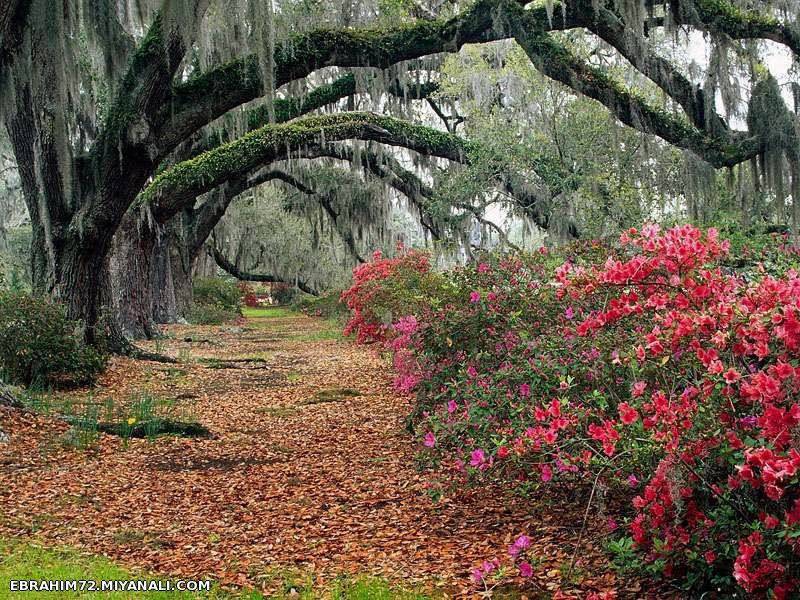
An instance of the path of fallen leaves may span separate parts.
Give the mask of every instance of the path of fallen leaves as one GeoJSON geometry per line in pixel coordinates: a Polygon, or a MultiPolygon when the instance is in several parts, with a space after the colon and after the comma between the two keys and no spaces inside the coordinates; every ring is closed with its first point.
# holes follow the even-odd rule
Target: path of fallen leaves
{"type": "Polygon", "coordinates": [[[484,559],[502,554],[514,535],[530,534],[537,560],[535,576],[510,596],[544,597],[561,586],[569,597],[583,597],[586,591],[616,589],[622,597],[645,597],[638,582],[617,579],[599,548],[606,526],[593,517],[578,556],[581,561],[568,584],[563,576],[580,528],[583,506],[564,506],[562,499],[513,499],[485,487],[433,502],[426,491],[430,475],[415,468],[416,444],[403,427],[411,402],[392,393],[388,363],[368,349],[319,335],[323,322],[302,315],[250,319],[239,327],[169,327],[174,337],[162,350],[185,361],[177,366],[115,358],[97,389],[69,394],[77,400],[102,402],[108,396],[120,402],[141,389],[176,401],[177,406],[213,431],[212,439],[160,437],[155,440],[131,440],[125,449],[118,438],[102,434],[96,447],[82,451],[62,448],[57,441],[69,426],[44,416],[0,411],[0,428],[10,433],[10,441],[0,445],[0,533],[105,554],[127,565],[183,577],[213,577],[227,584],[276,589],[283,569],[294,568],[321,582],[341,574],[370,573],[425,587],[447,596],[474,596],[468,570],[484,559]],[[361,394],[319,403],[319,391],[342,388],[358,390],[361,394]],[[226,365],[198,362],[199,358],[254,359],[226,365]]]}

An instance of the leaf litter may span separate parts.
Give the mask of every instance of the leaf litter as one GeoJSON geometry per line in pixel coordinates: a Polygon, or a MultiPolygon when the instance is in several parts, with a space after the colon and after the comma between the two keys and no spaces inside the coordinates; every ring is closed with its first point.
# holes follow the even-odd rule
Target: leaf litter
{"type": "Polygon", "coordinates": [[[429,492],[433,474],[418,467],[419,445],[404,427],[413,399],[393,393],[389,362],[369,349],[316,334],[327,324],[303,315],[249,318],[245,327],[169,326],[165,351],[182,361],[173,367],[116,357],[96,389],[65,394],[73,402],[97,403],[99,397],[120,401],[144,390],[183,406],[213,434],[209,439],[160,436],[151,440],[127,440],[100,433],[95,444],[81,451],[59,445],[70,425],[46,415],[0,410],[0,426],[11,438],[0,446],[0,534],[102,554],[129,566],[185,578],[212,577],[225,585],[255,587],[271,594],[280,588],[273,575],[281,568],[298,569],[320,585],[344,574],[367,574],[421,587],[440,597],[478,597],[480,590],[470,578],[470,569],[484,560],[502,556],[513,537],[526,532],[537,560],[532,579],[515,578],[494,593],[497,598],[584,597],[588,591],[611,591],[621,598],[647,598],[642,582],[614,571],[601,547],[608,533],[604,523],[590,521],[579,550],[580,565],[566,578],[584,506],[561,499],[511,497],[489,484],[454,492],[434,501],[429,492]],[[214,340],[213,345],[193,340],[214,340]]]}

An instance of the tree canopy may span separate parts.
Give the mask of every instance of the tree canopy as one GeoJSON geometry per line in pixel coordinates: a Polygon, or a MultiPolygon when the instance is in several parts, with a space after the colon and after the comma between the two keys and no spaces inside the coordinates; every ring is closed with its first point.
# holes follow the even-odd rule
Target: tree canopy
{"type": "MultiPolygon", "coordinates": [[[[0,11],[0,117],[5,125],[31,227],[31,281],[35,290],[55,295],[85,326],[89,340],[107,308],[140,289],[140,307],[121,321],[128,333],[147,334],[153,317],[153,297],[168,289],[176,308],[193,266],[205,247],[221,250],[209,238],[235,200],[268,185],[274,201],[308,220],[304,235],[319,241],[320,225],[336,235],[338,264],[361,260],[369,248],[412,233],[391,232],[400,207],[417,222],[418,234],[469,254],[476,241],[516,245],[531,230],[545,231],[554,243],[583,235],[595,235],[654,214],[681,214],[700,220],[720,210],[733,210],[744,224],[767,222],[798,229],[800,177],[797,65],[800,48],[799,9],[795,0],[646,0],[479,0],[463,3],[408,0],[352,1],[169,0],[81,1],[14,0],[0,11]]],[[[217,241],[273,236],[229,218],[217,241]]],[[[278,252],[265,267],[276,278],[296,276],[298,263],[278,252]]]]}

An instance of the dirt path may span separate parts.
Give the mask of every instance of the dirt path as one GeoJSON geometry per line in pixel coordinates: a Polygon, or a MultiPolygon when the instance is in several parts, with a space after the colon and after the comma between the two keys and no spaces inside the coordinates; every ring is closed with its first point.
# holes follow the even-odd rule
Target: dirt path
{"type": "MultiPolygon", "coordinates": [[[[0,446],[0,534],[26,536],[106,554],[125,563],[179,576],[210,576],[231,583],[277,590],[289,571],[296,570],[318,580],[349,573],[370,573],[438,589],[447,595],[473,594],[468,570],[483,559],[501,554],[513,535],[526,532],[534,538],[534,549],[541,558],[534,581],[544,589],[557,587],[573,549],[561,540],[575,540],[581,519],[567,516],[562,507],[506,499],[486,488],[433,504],[426,491],[427,474],[415,470],[416,445],[402,426],[410,401],[393,395],[387,364],[368,350],[334,338],[320,320],[278,312],[271,317],[250,319],[239,327],[171,327],[174,338],[159,349],[187,361],[173,366],[117,358],[90,399],[99,404],[110,396],[120,402],[142,389],[174,402],[176,410],[190,414],[213,431],[213,439],[158,438],[154,441],[132,439],[125,450],[118,438],[104,435],[92,450],[63,449],[57,441],[67,426],[46,418],[0,413],[3,429],[11,433],[11,441],[0,446]],[[199,359],[250,360],[236,363],[203,362],[199,359]]],[[[578,586],[614,586],[614,574],[586,576],[578,586]]],[[[584,564],[603,565],[600,550],[588,544],[580,553],[584,564]]],[[[602,537],[603,524],[593,524],[594,538],[602,537]]],[[[539,597],[537,587],[528,585],[528,598],[539,597]]],[[[85,392],[70,397],[88,400],[85,392]]]]}

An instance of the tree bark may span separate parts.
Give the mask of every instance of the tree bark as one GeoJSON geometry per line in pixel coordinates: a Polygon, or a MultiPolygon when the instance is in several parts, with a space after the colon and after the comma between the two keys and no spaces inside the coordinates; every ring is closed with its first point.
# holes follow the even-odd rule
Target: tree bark
{"type": "Polygon", "coordinates": [[[153,319],[152,270],[159,233],[156,226],[144,211],[128,211],[114,236],[110,259],[110,266],[112,290],[112,307],[121,331],[127,336],[134,339],[151,339],[158,336],[159,331],[153,319]]]}
{"type": "Polygon", "coordinates": [[[174,219],[165,226],[161,228],[158,235],[150,272],[152,299],[151,307],[153,320],[157,323],[178,323],[179,315],[172,269],[171,251],[171,245],[174,239],[174,219]]]}

